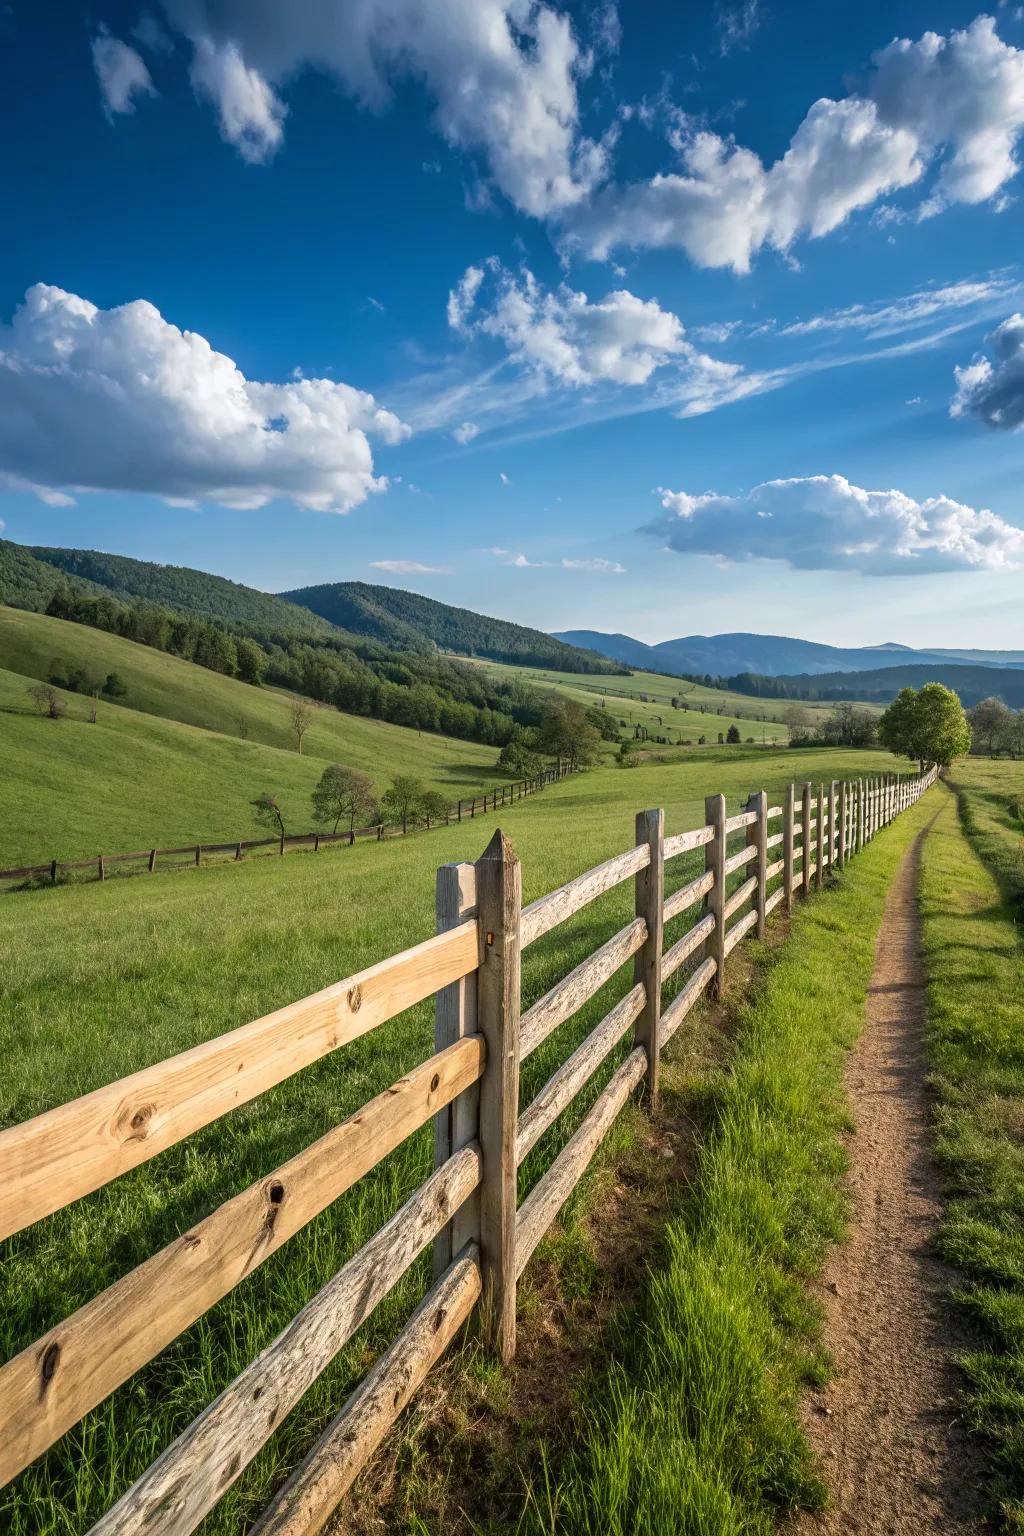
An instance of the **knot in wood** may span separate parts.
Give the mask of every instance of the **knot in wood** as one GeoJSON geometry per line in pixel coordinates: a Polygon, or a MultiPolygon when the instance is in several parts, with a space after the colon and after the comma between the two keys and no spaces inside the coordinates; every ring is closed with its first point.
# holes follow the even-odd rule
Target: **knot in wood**
{"type": "Polygon", "coordinates": [[[43,1352],[40,1363],[40,1395],[45,1393],[57,1370],[61,1356],[61,1347],[58,1341],[52,1340],[43,1352]]]}
{"type": "Polygon", "coordinates": [[[430,1092],[435,1093],[440,1085],[440,1073],[435,1073],[432,1077],[430,1083],[430,1092]]]}
{"type": "Polygon", "coordinates": [[[359,1011],[362,1001],[360,988],[358,984],[351,988],[348,994],[348,1002],[350,1010],[354,1013],[359,1011]]]}

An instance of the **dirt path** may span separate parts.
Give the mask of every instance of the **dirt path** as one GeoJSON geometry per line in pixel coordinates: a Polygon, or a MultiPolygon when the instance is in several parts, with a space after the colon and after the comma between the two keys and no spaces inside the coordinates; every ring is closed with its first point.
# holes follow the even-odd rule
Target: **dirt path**
{"type": "Polygon", "coordinates": [[[790,1528],[807,1536],[916,1536],[934,1531],[956,1536],[982,1531],[978,1459],[955,1415],[953,1356],[966,1344],[942,1299],[951,1282],[950,1270],[927,1251],[940,1211],[938,1182],[930,1155],[922,1044],[924,997],[916,891],[923,832],[908,852],[889,890],[867,1003],[864,1033],[848,1064],[847,1085],[855,1121],[848,1186],[853,1205],[849,1241],[833,1249],[821,1281],[827,1316],[825,1342],[835,1362],[834,1380],[808,1403],[807,1426],[833,1498],[833,1509],[823,1516],[801,1516],[790,1528]]]}

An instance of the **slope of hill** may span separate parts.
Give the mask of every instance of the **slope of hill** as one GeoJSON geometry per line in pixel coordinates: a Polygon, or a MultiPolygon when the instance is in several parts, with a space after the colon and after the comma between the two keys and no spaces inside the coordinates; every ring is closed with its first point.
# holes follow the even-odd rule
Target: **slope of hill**
{"type": "Polygon", "coordinates": [[[94,597],[104,595],[105,589],[93,582],[81,577],[65,577],[61,571],[50,564],[38,559],[28,548],[0,538],[0,604],[33,611],[44,611],[56,590],[66,579],[75,590],[94,597]]]}
{"type": "Polygon", "coordinates": [[[738,632],[709,636],[693,635],[649,645],[623,634],[607,634],[589,630],[558,631],[555,637],[570,644],[585,646],[633,667],[671,673],[730,677],[738,673],[751,673],[767,677],[869,671],[910,664],[941,664],[959,660],[995,667],[1024,667],[1024,651],[961,651],[941,649],[918,650],[892,642],[870,647],[838,647],[787,637],[738,632]]]}
{"type": "Polygon", "coordinates": [[[212,574],[190,568],[153,563],[91,550],[33,547],[26,552],[44,565],[119,597],[143,599],[173,609],[219,619],[244,629],[287,631],[314,636],[332,634],[332,625],[305,607],[294,606],[278,597],[212,574]]]}
{"type": "Polygon", "coordinates": [[[409,591],[355,582],[307,587],[279,594],[289,603],[304,606],[339,627],[398,646],[411,643],[413,639],[456,653],[528,666],[549,666],[572,672],[609,674],[622,670],[605,658],[534,629],[448,605],[409,591]]]}
{"type": "Polygon", "coordinates": [[[902,687],[919,688],[929,682],[939,682],[956,691],[967,708],[990,696],[1000,697],[1010,708],[1024,708],[1024,670],[1010,667],[965,666],[940,662],[936,663],[896,665],[872,671],[821,673],[773,677],[744,673],[729,679],[729,686],[742,693],[765,699],[823,699],[888,703],[902,687]]]}

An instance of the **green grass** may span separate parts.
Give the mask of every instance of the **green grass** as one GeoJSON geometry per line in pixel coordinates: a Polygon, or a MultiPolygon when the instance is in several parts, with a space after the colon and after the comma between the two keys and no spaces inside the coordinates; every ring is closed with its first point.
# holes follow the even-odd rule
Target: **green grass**
{"type": "MultiPolygon", "coordinates": [[[[167,876],[25,892],[5,902],[4,1002],[0,1020],[0,1125],[14,1123],[324,986],[429,935],[433,928],[433,871],[444,860],[479,857],[497,822],[493,816],[425,836],[318,858],[300,854],[167,876]]],[[[432,1009],[424,1004],[99,1192],[9,1241],[0,1264],[0,1346],[5,1357],[16,1352],[229,1196],[317,1137],[425,1056],[432,1046],[432,1009]]],[[[0,1506],[0,1524],[14,1536],[63,1536],[87,1526],[373,1233],[430,1170],[431,1135],[425,1128],[291,1242],[9,1487],[0,1506]]],[[[629,771],[606,767],[565,781],[508,810],[502,822],[523,860],[525,901],[633,843],[635,810],[664,804],[670,832],[700,823],[705,793],[725,790],[732,810],[759,786],[777,796],[794,769],[816,781],[863,774],[878,762],[875,754],[714,749],[671,766],[653,764],[629,771]]],[[[423,1293],[425,1261],[419,1264],[289,1419],[204,1528],[208,1536],[242,1529],[307,1448],[349,1388],[423,1293]]],[[[632,916],[632,891],[624,886],[530,949],[524,959],[524,1003],[530,1002],[632,916]]],[[[524,1069],[524,1104],[630,982],[623,972],[536,1053],[524,1069]]],[[[534,1149],[523,1170],[523,1190],[538,1177],[618,1060],[613,1056],[604,1074],[534,1149]]],[[[693,875],[700,854],[674,862],[669,889],[693,875]]]]}
{"type": "MultiPolygon", "coordinates": [[[[999,807],[1010,780],[1011,765],[970,760],[955,769],[969,811],[966,834],[951,794],[943,791],[942,810],[924,846],[921,892],[928,999],[928,1053],[934,1069],[936,1154],[945,1177],[946,1207],[938,1241],[940,1251],[963,1276],[955,1299],[977,1329],[978,1343],[963,1359],[965,1419],[990,1454],[990,1494],[1006,1529],[1024,1531],[1024,957],[1019,924],[1000,887],[1007,841],[999,807]]],[[[1024,790],[1024,769],[1016,765],[1017,786],[1024,790]]]]}
{"type": "Polygon", "coordinates": [[[798,1419],[803,1385],[823,1378],[818,1312],[805,1286],[844,1227],[844,1200],[839,1183],[845,1156],[840,1134],[848,1120],[842,1078],[846,1054],[858,1035],[886,891],[899,860],[934,808],[927,798],[862,852],[834,888],[794,915],[790,941],[765,957],[761,985],[736,1010],[736,1033],[728,1061],[706,1084],[711,1101],[710,1126],[697,1147],[696,1172],[680,1217],[669,1226],[666,1258],[650,1277],[641,1315],[623,1327],[618,1359],[606,1377],[587,1383],[579,1409],[580,1447],[531,1493],[536,1527],[548,1536],[629,1536],[635,1532],[681,1536],[770,1536],[781,1510],[822,1507],[825,1497],[798,1419]]]}
{"type": "Polygon", "coordinates": [[[262,791],[281,793],[290,832],[312,829],[311,791],[327,763],[340,762],[369,773],[381,792],[396,773],[415,773],[453,801],[505,780],[495,769],[496,748],[341,713],[330,707],[317,708],[299,755],[289,717],[291,694],[253,687],[119,637],[32,613],[0,608],[0,680],[0,713],[4,752],[4,816],[0,831],[0,868],[192,841],[218,842],[263,835],[253,822],[250,802],[262,791]],[[68,714],[56,722],[40,716],[27,694],[32,679],[63,673],[72,661],[102,676],[116,670],[129,689],[121,705],[98,701],[96,724],[89,723],[90,699],[63,691],[68,714]]]}
{"type": "Polygon", "coordinates": [[[999,882],[1004,894],[1024,917],[1024,763],[1009,760],[971,757],[959,760],[949,772],[948,779],[960,798],[961,815],[973,843],[999,882]]]}

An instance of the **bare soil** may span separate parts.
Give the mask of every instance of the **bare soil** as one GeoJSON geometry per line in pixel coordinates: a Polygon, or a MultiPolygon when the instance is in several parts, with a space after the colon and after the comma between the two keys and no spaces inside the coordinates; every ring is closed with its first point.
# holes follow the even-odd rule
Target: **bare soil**
{"type": "Polygon", "coordinates": [[[940,1212],[940,1188],[930,1149],[929,1112],[922,1042],[925,1014],[917,888],[923,832],[908,851],[888,894],[867,1003],[864,1032],[846,1071],[855,1129],[850,1138],[848,1188],[852,1206],[849,1240],[832,1251],[820,1283],[826,1312],[825,1343],[836,1365],[832,1382],[808,1402],[807,1427],[831,1493],[833,1507],[823,1515],[796,1517],[789,1529],[804,1536],[917,1536],[934,1531],[956,1536],[984,1531],[979,1458],[957,1417],[955,1356],[970,1344],[945,1301],[956,1275],[930,1251],[940,1212]]]}

